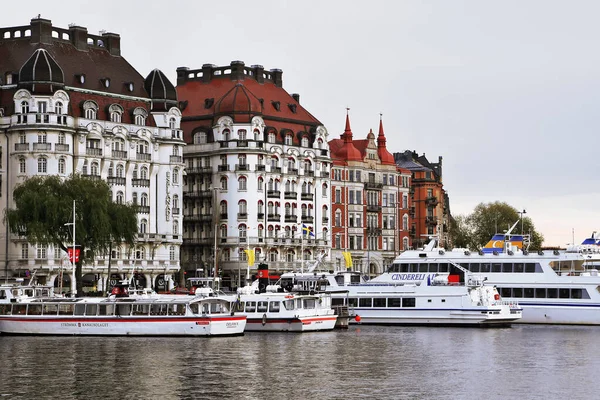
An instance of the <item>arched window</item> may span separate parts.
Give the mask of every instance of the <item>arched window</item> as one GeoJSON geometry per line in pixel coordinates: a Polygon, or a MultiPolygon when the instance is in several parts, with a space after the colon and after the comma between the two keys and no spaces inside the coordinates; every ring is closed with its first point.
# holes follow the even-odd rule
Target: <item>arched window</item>
{"type": "Polygon", "coordinates": [[[223,132],[223,140],[225,141],[229,141],[230,139],[230,133],[229,129],[225,129],[223,132]]]}
{"type": "Polygon", "coordinates": [[[112,104],[109,108],[110,120],[111,122],[120,123],[122,120],[123,109],[120,105],[116,104],[112,104]]]}
{"type": "Polygon", "coordinates": [[[247,202],[244,200],[240,200],[238,204],[239,211],[238,212],[243,215],[246,215],[247,213],[247,202]]]}
{"type": "Polygon", "coordinates": [[[408,215],[405,214],[402,218],[402,229],[404,230],[408,230],[408,215]]]}
{"type": "Polygon", "coordinates": [[[338,208],[335,213],[335,219],[334,223],[336,227],[338,227],[342,226],[341,216],[341,212],[338,208]]]}
{"type": "Polygon", "coordinates": [[[317,147],[320,149],[324,148],[323,147],[323,141],[320,137],[317,142],[317,147]]]}
{"type": "Polygon", "coordinates": [[[93,101],[87,100],[89,101],[85,101],[83,106],[85,118],[88,119],[97,119],[98,105],[93,101]]]}
{"type": "Polygon", "coordinates": [[[259,141],[260,139],[260,131],[257,129],[256,128],[253,132],[254,138],[255,141],[259,141]]]}
{"type": "Polygon", "coordinates": [[[268,142],[271,143],[275,143],[276,139],[276,137],[275,133],[271,132],[268,135],[268,142]]]}
{"type": "Polygon", "coordinates": [[[170,261],[176,261],[176,250],[175,246],[171,245],[169,248],[169,257],[170,261]]]}
{"type": "Polygon", "coordinates": [[[285,137],[285,143],[286,145],[290,145],[290,147],[293,143],[293,139],[291,134],[286,134],[285,137]]]}
{"type": "Polygon", "coordinates": [[[173,235],[178,235],[179,233],[179,223],[177,219],[173,220],[173,235]]]}
{"type": "Polygon", "coordinates": [[[285,192],[291,192],[292,190],[291,181],[289,180],[287,180],[285,184],[285,192]]]}
{"type": "Polygon", "coordinates": [[[285,206],[285,216],[291,216],[292,214],[291,209],[292,211],[290,203],[286,203],[285,206]]]}
{"type": "Polygon", "coordinates": [[[258,180],[257,185],[258,189],[256,189],[260,192],[264,191],[263,190],[264,179],[261,177],[259,177],[258,180]]]}
{"type": "Polygon", "coordinates": [[[173,185],[178,185],[179,183],[179,169],[177,168],[176,167],[173,171],[172,181],[173,185]]]}
{"type": "Polygon", "coordinates": [[[408,250],[409,248],[409,240],[406,236],[404,239],[403,237],[403,250],[408,250]]]}
{"type": "Polygon", "coordinates": [[[226,218],[227,212],[227,203],[224,199],[220,204],[220,211],[222,218],[226,218]],[[226,217],[223,217],[224,216],[226,217]]]}
{"type": "Polygon", "coordinates": [[[138,203],[138,194],[139,193],[136,192],[132,193],[132,203],[135,205],[139,204],[138,203]]]}
{"type": "Polygon", "coordinates": [[[238,228],[239,237],[242,238],[246,238],[247,236],[247,228],[245,224],[240,224],[238,228]]]}
{"type": "Polygon", "coordinates": [[[140,154],[149,154],[149,149],[150,147],[148,142],[144,141],[140,141],[137,145],[137,153],[140,154]]]}
{"type": "Polygon", "coordinates": [[[118,164],[116,168],[116,176],[119,177],[124,177],[124,166],[122,164],[118,164]]]}
{"type": "Polygon", "coordinates": [[[99,175],[99,163],[97,162],[92,162],[91,165],[91,169],[90,174],[95,176],[99,175]]]}
{"type": "Polygon", "coordinates": [[[169,128],[172,129],[176,129],[176,119],[173,117],[172,116],[169,120],[169,128]]]}
{"type": "Polygon", "coordinates": [[[23,174],[26,173],[26,162],[25,158],[21,157],[20,159],[19,157],[19,173],[23,174]]]}
{"type": "Polygon", "coordinates": [[[246,191],[247,189],[247,178],[244,176],[243,176],[238,179],[238,190],[242,191],[246,191]]]}
{"type": "Polygon", "coordinates": [[[264,214],[264,204],[262,200],[259,200],[257,204],[257,213],[260,214],[264,214]]]}
{"type": "Polygon", "coordinates": [[[38,161],[38,173],[47,173],[47,159],[44,157],[39,157],[37,163],[38,161]]]}
{"type": "Polygon", "coordinates": [[[55,105],[55,110],[56,114],[63,114],[63,106],[62,102],[56,102],[55,105]]]}
{"type": "Polygon", "coordinates": [[[303,136],[301,140],[301,146],[304,147],[308,147],[309,145],[308,137],[307,136],[303,136]]]}
{"type": "Polygon", "coordinates": [[[148,168],[145,166],[143,166],[140,170],[140,179],[148,179],[148,168]]]}
{"type": "Polygon", "coordinates": [[[205,132],[196,132],[194,135],[194,144],[203,144],[207,143],[207,133],[205,132]]]}
{"type": "Polygon", "coordinates": [[[58,161],[58,170],[59,174],[65,174],[66,168],[66,162],[64,158],[60,158],[58,161]]]}
{"type": "Polygon", "coordinates": [[[147,225],[148,223],[146,219],[142,219],[140,223],[140,233],[146,233],[147,231],[147,225]]]}
{"type": "Polygon", "coordinates": [[[116,195],[116,203],[119,204],[123,204],[124,202],[124,195],[122,191],[118,191],[116,195]]]}
{"type": "Polygon", "coordinates": [[[227,225],[221,225],[220,230],[220,234],[221,238],[227,238],[227,225]]]}
{"type": "Polygon", "coordinates": [[[178,195],[173,195],[172,202],[172,207],[175,209],[179,209],[179,199],[178,195]]]}
{"type": "Polygon", "coordinates": [[[29,103],[26,101],[22,101],[20,105],[21,107],[21,114],[25,114],[29,113],[29,103]]]}
{"type": "Polygon", "coordinates": [[[322,197],[327,197],[328,193],[328,186],[327,184],[323,184],[322,187],[322,197]]]}
{"type": "Polygon", "coordinates": [[[146,124],[146,119],[148,115],[147,111],[140,107],[136,107],[133,112],[134,118],[134,124],[136,125],[145,126],[146,124]]]}
{"type": "MultiPolygon", "coordinates": [[[[135,257],[137,260],[141,260],[145,259],[145,250],[144,248],[140,246],[141,247],[136,248],[135,253],[135,257]]],[[[146,231],[142,232],[145,233],[145,232],[146,231]]],[[[144,219],[143,221],[145,221],[144,219]]]]}
{"type": "Polygon", "coordinates": [[[226,177],[222,177],[220,180],[220,188],[223,190],[227,190],[227,179],[226,177]]]}

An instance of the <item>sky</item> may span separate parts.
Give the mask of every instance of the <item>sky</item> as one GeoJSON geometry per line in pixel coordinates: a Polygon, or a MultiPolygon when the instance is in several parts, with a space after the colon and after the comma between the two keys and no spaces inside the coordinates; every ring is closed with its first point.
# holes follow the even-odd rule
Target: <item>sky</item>
{"type": "Polygon", "coordinates": [[[443,182],[450,199],[452,215],[469,215],[477,204],[503,201],[526,213],[545,238],[544,246],[561,246],[582,240],[600,227],[598,155],[600,148],[600,54],[598,50],[600,1],[509,0],[499,1],[308,0],[296,1],[112,1],[69,1],[52,2],[35,0],[0,14],[0,26],[26,25],[39,14],[63,29],[73,22],[95,35],[101,30],[120,34],[122,55],[144,76],[157,67],[175,84],[177,67],[199,68],[204,64],[228,65],[234,60],[283,70],[283,87],[290,93],[300,93],[300,103],[327,127],[331,140],[343,133],[347,106],[355,139],[365,139],[369,129],[377,130],[381,112],[390,153],[413,149],[434,162],[443,156],[443,182]]]}

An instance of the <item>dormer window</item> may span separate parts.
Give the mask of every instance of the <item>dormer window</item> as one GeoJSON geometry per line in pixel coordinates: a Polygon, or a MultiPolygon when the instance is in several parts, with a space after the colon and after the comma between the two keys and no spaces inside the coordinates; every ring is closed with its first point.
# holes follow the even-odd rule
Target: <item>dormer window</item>
{"type": "Polygon", "coordinates": [[[301,140],[301,146],[304,147],[308,147],[309,145],[308,137],[304,136],[303,136],[301,140]]]}
{"type": "Polygon", "coordinates": [[[204,107],[205,109],[209,109],[213,106],[214,102],[214,98],[206,98],[204,102],[204,107]]]}
{"type": "Polygon", "coordinates": [[[85,102],[83,106],[85,117],[87,119],[97,119],[97,117],[98,105],[93,101],[89,100],[85,102]]]}
{"type": "Polygon", "coordinates": [[[292,135],[288,134],[285,137],[285,144],[288,145],[292,145],[293,141],[292,139],[292,135]]]}
{"type": "Polygon", "coordinates": [[[110,122],[121,123],[122,121],[123,108],[120,105],[116,104],[112,104],[109,108],[110,119],[112,121],[110,122]]]}
{"type": "Polygon", "coordinates": [[[146,119],[148,114],[146,110],[140,107],[137,107],[134,111],[133,113],[134,117],[134,121],[135,125],[145,126],[146,124],[146,119]]]}
{"type": "Polygon", "coordinates": [[[291,113],[296,113],[297,111],[297,105],[295,104],[288,104],[289,109],[293,112],[291,113]]]}
{"type": "Polygon", "coordinates": [[[133,92],[134,90],[134,83],[132,82],[126,82],[125,85],[126,87],[129,92],[133,92]]]}
{"type": "Polygon", "coordinates": [[[26,114],[29,113],[29,103],[26,101],[22,101],[21,104],[21,112],[22,114],[26,114]]]}
{"type": "Polygon", "coordinates": [[[85,74],[78,74],[80,75],[75,75],[75,76],[77,80],[80,84],[84,84],[85,82],[85,74]]]}
{"type": "Polygon", "coordinates": [[[56,104],[55,102],[55,110],[56,114],[63,114],[63,104],[61,102],[57,102],[56,104]]]}
{"type": "Polygon", "coordinates": [[[110,86],[110,79],[108,78],[102,78],[101,81],[102,85],[106,88],[109,88],[110,86]]]}
{"type": "Polygon", "coordinates": [[[273,101],[271,102],[273,106],[276,109],[274,110],[280,111],[280,102],[278,101],[273,101]]]}
{"type": "Polygon", "coordinates": [[[269,133],[268,134],[268,142],[271,143],[275,143],[276,139],[275,133],[271,132],[269,133]]]}

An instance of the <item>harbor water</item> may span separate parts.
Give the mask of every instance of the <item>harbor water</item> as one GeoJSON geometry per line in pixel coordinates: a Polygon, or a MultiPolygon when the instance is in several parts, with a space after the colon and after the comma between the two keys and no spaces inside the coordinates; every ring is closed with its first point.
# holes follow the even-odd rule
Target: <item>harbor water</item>
{"type": "Polygon", "coordinates": [[[34,337],[0,336],[0,397],[14,399],[54,398],[67,399],[419,399],[596,399],[600,390],[600,380],[596,375],[600,368],[597,346],[600,327],[515,325],[511,328],[494,329],[413,327],[352,326],[347,330],[299,334],[271,333],[249,333],[236,337],[192,338],[64,337],[34,337]]]}

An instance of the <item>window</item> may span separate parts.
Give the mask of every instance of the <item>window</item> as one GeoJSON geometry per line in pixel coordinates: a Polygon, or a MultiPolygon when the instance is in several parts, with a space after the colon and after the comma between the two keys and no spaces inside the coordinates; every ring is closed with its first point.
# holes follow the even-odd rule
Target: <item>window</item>
{"type": "Polygon", "coordinates": [[[243,141],[247,139],[247,134],[246,130],[238,130],[238,138],[243,141]]]}
{"type": "Polygon", "coordinates": [[[247,203],[245,200],[241,200],[238,204],[239,209],[239,213],[243,215],[245,215],[247,212],[247,203]]]}
{"type": "Polygon", "coordinates": [[[88,119],[97,119],[97,117],[98,105],[93,101],[88,101],[85,101],[83,106],[85,118],[88,119]]]}
{"type": "Polygon", "coordinates": [[[172,129],[176,129],[176,119],[173,117],[172,116],[169,120],[169,128],[172,129]]]}
{"type": "Polygon", "coordinates": [[[22,174],[26,173],[26,162],[25,158],[20,158],[19,161],[19,173],[23,173],[22,174]]]}
{"type": "Polygon", "coordinates": [[[39,243],[36,247],[36,259],[46,259],[47,257],[47,249],[46,245],[40,244],[39,243]]]}
{"type": "Polygon", "coordinates": [[[97,162],[92,162],[91,164],[91,168],[90,175],[94,175],[95,176],[99,175],[99,163],[97,162]]]}
{"type": "Polygon", "coordinates": [[[328,192],[328,188],[327,184],[323,184],[322,189],[322,195],[323,197],[327,197],[328,192]]]}
{"type": "Polygon", "coordinates": [[[141,107],[137,107],[134,111],[133,113],[134,117],[134,124],[137,125],[144,126],[146,125],[147,111],[141,107]]]}
{"type": "Polygon", "coordinates": [[[145,166],[140,169],[140,179],[148,179],[148,168],[145,166]]]}
{"type": "Polygon", "coordinates": [[[122,164],[118,164],[116,168],[116,176],[119,177],[124,177],[124,166],[122,164]]]}
{"type": "Polygon", "coordinates": [[[307,147],[309,146],[309,142],[307,137],[305,136],[303,136],[301,140],[301,146],[303,147],[307,147]]]}
{"type": "Polygon", "coordinates": [[[138,193],[134,192],[132,195],[132,203],[135,205],[139,204],[138,203],[138,193]]]}
{"type": "Polygon", "coordinates": [[[268,142],[271,143],[275,143],[276,139],[275,133],[271,132],[268,135],[268,142]]]}
{"type": "Polygon", "coordinates": [[[287,145],[291,145],[293,144],[292,135],[288,134],[285,137],[285,144],[287,145]]]}
{"type": "Polygon", "coordinates": [[[21,257],[22,259],[26,259],[29,257],[28,253],[29,245],[26,243],[22,243],[21,246],[21,257]]]}
{"type": "Polygon", "coordinates": [[[22,101],[20,105],[21,105],[21,114],[25,114],[29,113],[29,103],[26,101],[22,101]]]}
{"type": "Polygon", "coordinates": [[[179,224],[178,220],[174,220],[173,223],[173,235],[178,235],[179,233],[179,224]]]}
{"type": "Polygon", "coordinates": [[[226,177],[222,177],[220,180],[220,188],[223,190],[227,190],[227,179],[226,177]]]}
{"type": "Polygon", "coordinates": [[[194,135],[194,144],[203,144],[207,143],[207,133],[205,132],[196,132],[194,135]]]}
{"type": "Polygon", "coordinates": [[[59,174],[65,174],[66,166],[66,162],[64,158],[60,158],[58,161],[58,170],[59,174]]]}
{"type": "Polygon", "coordinates": [[[335,226],[338,227],[342,226],[341,217],[341,211],[339,210],[338,209],[335,213],[335,226]]]}
{"type": "Polygon", "coordinates": [[[176,167],[173,171],[172,181],[173,185],[178,185],[179,183],[179,169],[177,168],[176,167]]]}
{"type": "Polygon", "coordinates": [[[116,203],[119,204],[123,204],[124,202],[124,195],[122,191],[118,191],[116,195],[116,203]]]}
{"type": "Polygon", "coordinates": [[[55,110],[56,114],[63,114],[63,104],[60,102],[56,102],[55,106],[55,110]]]}
{"type": "Polygon", "coordinates": [[[264,182],[262,177],[258,178],[258,191],[261,192],[263,191],[263,184],[264,182]]]}
{"type": "Polygon", "coordinates": [[[65,136],[64,132],[60,132],[58,135],[58,144],[64,145],[65,143],[65,136]]]}
{"type": "Polygon", "coordinates": [[[43,157],[39,157],[41,158],[38,158],[38,173],[47,173],[47,159],[43,157]]]}
{"type": "Polygon", "coordinates": [[[120,105],[116,104],[112,104],[109,108],[110,120],[111,122],[120,123],[122,120],[123,109],[120,105]]]}
{"type": "Polygon", "coordinates": [[[146,193],[142,193],[141,196],[141,200],[140,205],[144,207],[148,207],[148,194],[146,193]]]}
{"type": "Polygon", "coordinates": [[[175,261],[176,259],[176,257],[175,246],[170,246],[169,249],[169,257],[170,261],[175,261]]]}
{"type": "Polygon", "coordinates": [[[38,133],[37,143],[47,143],[47,136],[46,132],[42,132],[44,131],[38,133]]]}
{"type": "Polygon", "coordinates": [[[142,219],[140,223],[140,227],[139,232],[143,234],[145,234],[147,231],[147,225],[148,223],[146,219],[142,219]]]}
{"type": "Polygon", "coordinates": [[[139,260],[145,259],[145,249],[142,247],[138,247],[135,252],[135,258],[139,260]]]}
{"type": "Polygon", "coordinates": [[[340,189],[336,189],[335,192],[335,203],[341,203],[341,191],[340,189]]]}
{"type": "Polygon", "coordinates": [[[238,183],[238,190],[242,191],[246,191],[247,189],[247,178],[243,176],[239,178],[238,183]]]}

